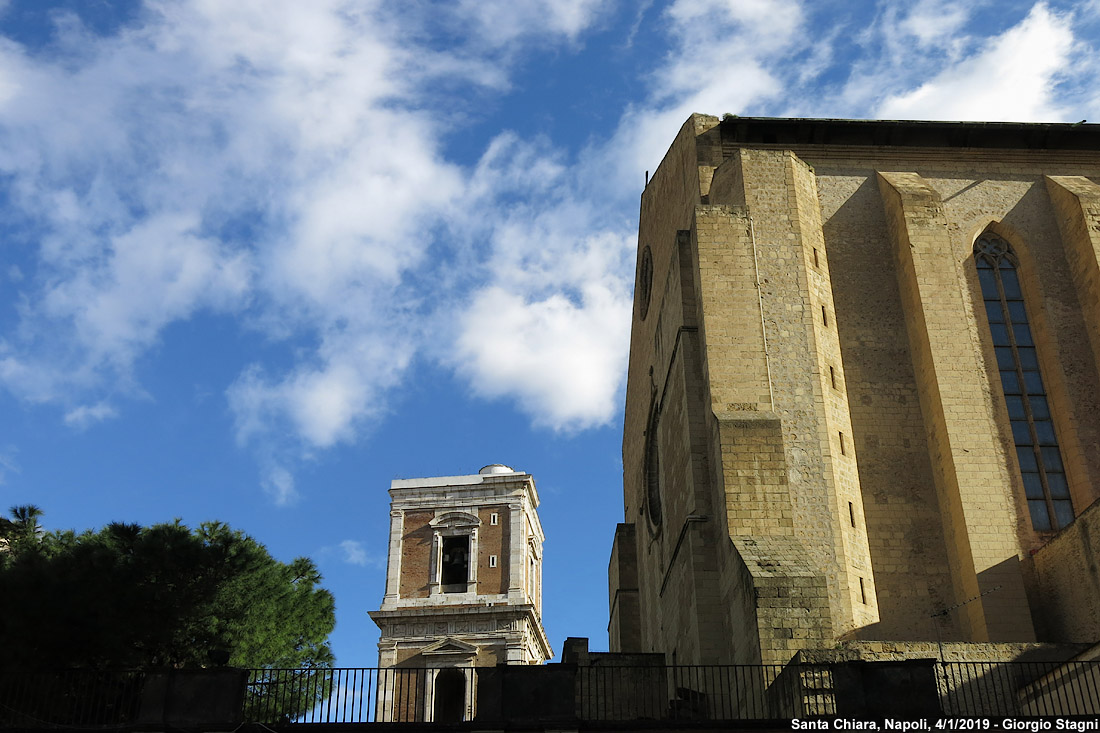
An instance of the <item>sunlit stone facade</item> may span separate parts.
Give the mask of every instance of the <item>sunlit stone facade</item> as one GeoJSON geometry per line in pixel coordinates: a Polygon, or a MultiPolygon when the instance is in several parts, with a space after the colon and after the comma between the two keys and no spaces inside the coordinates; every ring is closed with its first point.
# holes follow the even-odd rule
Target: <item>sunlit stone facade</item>
{"type": "Polygon", "coordinates": [[[623,445],[625,518],[616,535],[610,571],[612,651],[662,652],[679,663],[786,662],[800,650],[831,649],[842,643],[951,641],[1020,644],[1043,642],[1091,643],[1100,639],[1100,508],[1100,126],[755,119],[696,115],[687,121],[643,192],[623,445]]]}

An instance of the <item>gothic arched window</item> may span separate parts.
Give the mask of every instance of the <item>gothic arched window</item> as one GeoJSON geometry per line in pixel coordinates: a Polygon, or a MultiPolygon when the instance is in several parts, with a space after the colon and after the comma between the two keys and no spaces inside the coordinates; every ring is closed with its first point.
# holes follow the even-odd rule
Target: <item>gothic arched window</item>
{"type": "Polygon", "coordinates": [[[1068,525],[1074,517],[1066,476],[1056,437],[1016,268],[1018,262],[1007,241],[987,231],[975,242],[974,253],[986,313],[992,338],[1033,529],[1043,531],[1056,530],[1068,525]]]}

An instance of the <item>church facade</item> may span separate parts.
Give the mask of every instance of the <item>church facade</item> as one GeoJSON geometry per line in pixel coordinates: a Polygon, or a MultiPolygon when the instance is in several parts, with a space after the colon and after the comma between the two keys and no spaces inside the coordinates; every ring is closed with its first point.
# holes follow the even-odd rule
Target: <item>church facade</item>
{"type": "Polygon", "coordinates": [[[1100,350],[1100,126],[757,119],[695,115],[686,122],[643,193],[623,444],[625,519],[616,532],[609,571],[611,651],[665,653],[673,664],[785,663],[801,650],[831,649],[845,642],[1095,643],[1100,635],[1100,350]]]}

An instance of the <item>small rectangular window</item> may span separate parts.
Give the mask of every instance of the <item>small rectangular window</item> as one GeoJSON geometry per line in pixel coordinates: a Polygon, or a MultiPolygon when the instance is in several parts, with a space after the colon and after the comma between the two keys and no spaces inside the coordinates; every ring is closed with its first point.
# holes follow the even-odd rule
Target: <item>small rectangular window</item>
{"type": "Polygon", "coordinates": [[[843,432],[838,432],[839,439],[840,451],[841,455],[846,455],[846,451],[845,438],[843,432]]]}
{"type": "Polygon", "coordinates": [[[834,367],[830,366],[829,369],[830,382],[833,389],[837,389],[836,377],[834,367]]]}
{"type": "Polygon", "coordinates": [[[489,568],[497,568],[498,557],[497,555],[489,555],[489,568]]]}
{"type": "Polygon", "coordinates": [[[499,517],[498,513],[490,513],[490,525],[499,525],[499,517]]]}
{"type": "Polygon", "coordinates": [[[856,527],[856,523],[854,513],[854,506],[852,502],[848,502],[848,507],[851,527],[856,527]]]}
{"type": "Polygon", "coordinates": [[[815,267],[819,267],[819,259],[818,252],[817,248],[813,248],[813,262],[815,267]]]}
{"type": "Polygon", "coordinates": [[[823,325],[827,327],[829,325],[828,320],[827,310],[825,305],[821,306],[822,319],[823,325]]]}
{"type": "Polygon", "coordinates": [[[860,593],[861,601],[863,604],[867,604],[864,580],[861,576],[859,579],[860,593]]]}

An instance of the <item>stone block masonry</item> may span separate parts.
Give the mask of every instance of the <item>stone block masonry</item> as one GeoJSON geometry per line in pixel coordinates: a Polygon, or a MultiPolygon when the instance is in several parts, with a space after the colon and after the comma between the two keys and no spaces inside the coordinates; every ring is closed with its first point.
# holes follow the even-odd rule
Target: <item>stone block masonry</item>
{"type": "Polygon", "coordinates": [[[695,115],[686,122],[641,197],[639,272],[628,372],[623,448],[625,520],[634,531],[616,533],[612,651],[661,652],[680,663],[784,662],[797,652],[862,640],[898,643],[1079,641],[1092,632],[1092,592],[1072,590],[1054,555],[1073,568],[1086,561],[1091,536],[1081,518],[1100,490],[1100,270],[1100,132],[1093,126],[731,119],[695,115]],[[995,346],[974,260],[975,241],[985,233],[1008,242],[1014,254],[1031,331],[1012,338],[1033,339],[1048,401],[1028,410],[1049,410],[1061,457],[1076,520],[1058,534],[1034,524],[1028,510],[1038,483],[1015,446],[1022,433],[1019,401],[1006,400],[1000,374],[1007,352],[995,346]],[[630,557],[630,587],[621,568],[630,557]]]}

